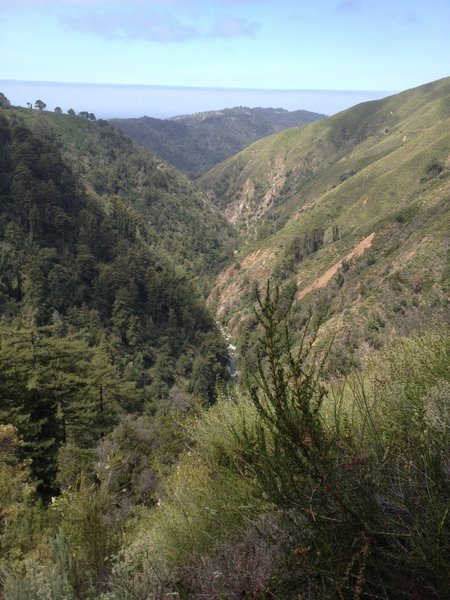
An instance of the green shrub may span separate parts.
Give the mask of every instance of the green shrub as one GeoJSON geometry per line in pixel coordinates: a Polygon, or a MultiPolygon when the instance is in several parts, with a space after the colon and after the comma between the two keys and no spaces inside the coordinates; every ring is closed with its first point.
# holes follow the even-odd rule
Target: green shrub
{"type": "Polygon", "coordinates": [[[448,414],[443,408],[447,390],[441,380],[448,376],[449,340],[444,333],[430,334],[419,339],[400,340],[368,366],[365,378],[355,373],[341,389],[329,398],[321,378],[320,361],[313,360],[306,336],[298,352],[294,354],[283,320],[277,313],[277,301],[268,294],[260,304],[259,320],[265,332],[261,338],[258,373],[251,397],[259,414],[253,431],[240,439],[247,456],[246,475],[256,481],[261,493],[274,507],[284,523],[287,546],[284,557],[289,576],[279,580],[277,591],[283,597],[291,597],[289,590],[315,598],[346,597],[444,597],[448,567],[446,563],[448,476],[449,445],[448,414]]]}
{"type": "Polygon", "coordinates": [[[424,183],[438,176],[442,172],[444,168],[444,164],[438,159],[434,158],[425,168],[425,175],[420,179],[421,183],[424,183]]]}
{"type": "Polygon", "coordinates": [[[231,590],[243,585],[247,573],[255,571],[258,562],[260,576],[254,577],[251,586],[259,589],[272,573],[273,548],[269,548],[258,532],[261,528],[270,529],[271,521],[257,515],[262,512],[262,499],[255,495],[253,483],[242,475],[241,469],[245,462],[234,434],[254,419],[254,410],[248,401],[238,401],[230,394],[220,398],[216,405],[203,414],[193,427],[191,449],[182,459],[165,482],[161,498],[154,509],[144,511],[130,535],[133,542],[118,556],[113,573],[113,589],[107,597],[121,599],[140,597],[163,598],[167,594],[176,594],[184,598],[192,598],[196,594],[205,594],[204,598],[234,597],[231,590]]]}

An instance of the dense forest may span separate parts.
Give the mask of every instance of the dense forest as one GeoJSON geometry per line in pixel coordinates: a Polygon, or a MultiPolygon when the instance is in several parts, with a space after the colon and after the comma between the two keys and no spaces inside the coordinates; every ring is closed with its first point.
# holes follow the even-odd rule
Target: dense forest
{"type": "Polygon", "coordinates": [[[446,598],[449,575],[449,472],[450,398],[448,314],[448,245],[449,141],[448,79],[392,98],[362,105],[330,119],[276,135],[235,156],[206,174],[198,186],[105,121],[54,112],[14,108],[1,96],[0,114],[0,597],[6,600],[269,599],[446,598]]]}
{"type": "Polygon", "coordinates": [[[206,403],[213,402],[215,384],[226,377],[226,350],[215,324],[205,308],[201,293],[168,257],[153,245],[145,219],[129,209],[118,195],[102,200],[90,193],[64,160],[47,124],[37,121],[31,130],[17,114],[0,114],[2,216],[0,225],[1,297],[1,370],[2,420],[14,425],[24,440],[23,458],[33,457],[31,468],[43,497],[56,492],[57,452],[64,443],[89,449],[117,424],[122,414],[155,413],[162,399],[181,405],[189,405],[191,395],[206,403]]]}

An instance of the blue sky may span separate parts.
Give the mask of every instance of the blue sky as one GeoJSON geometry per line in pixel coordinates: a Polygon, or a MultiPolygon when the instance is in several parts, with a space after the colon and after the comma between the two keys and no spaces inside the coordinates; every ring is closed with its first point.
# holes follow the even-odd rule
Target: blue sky
{"type": "MultiPolygon", "coordinates": [[[[126,0],[0,0],[0,80],[67,82],[155,86],[185,86],[203,88],[246,88],[270,90],[401,90],[450,75],[450,2],[446,0],[409,1],[397,0],[286,0],[126,0]]],[[[86,102],[92,87],[86,87],[86,102]]],[[[114,99],[105,95],[105,105],[114,99]]],[[[49,104],[58,98],[46,98],[49,104]]]]}

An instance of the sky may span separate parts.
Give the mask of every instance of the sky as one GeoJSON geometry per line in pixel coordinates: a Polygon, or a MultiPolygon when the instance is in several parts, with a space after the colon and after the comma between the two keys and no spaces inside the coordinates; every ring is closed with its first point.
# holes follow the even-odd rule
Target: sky
{"type": "Polygon", "coordinates": [[[157,116],[167,116],[234,105],[267,105],[314,110],[331,114],[355,103],[426,83],[450,75],[450,2],[445,0],[286,0],[8,0],[0,0],[0,88],[14,104],[26,104],[44,93],[48,108],[68,102],[76,110],[98,111],[101,116],[125,116],[125,112],[157,116]]]}

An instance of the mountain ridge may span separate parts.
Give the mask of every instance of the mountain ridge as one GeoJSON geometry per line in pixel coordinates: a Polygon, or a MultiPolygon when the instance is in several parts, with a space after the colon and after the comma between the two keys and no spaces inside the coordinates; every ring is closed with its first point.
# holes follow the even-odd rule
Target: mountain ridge
{"type": "Polygon", "coordinates": [[[92,121],[85,118],[46,111],[30,111],[26,109],[14,109],[27,123],[55,137],[64,157],[92,195],[108,205],[113,197],[119,198],[136,217],[145,219],[147,232],[160,252],[177,256],[181,266],[197,281],[204,275],[201,285],[205,283],[214,269],[220,268],[220,264],[229,259],[232,253],[234,233],[217,210],[200,190],[184,175],[150,151],[136,144],[120,130],[112,126],[105,120],[92,121]]]}
{"type": "MultiPolygon", "coordinates": [[[[233,196],[235,205],[239,204],[241,199],[238,187],[243,188],[250,182],[246,177],[247,171],[260,178],[260,182],[252,182],[256,192],[252,194],[257,202],[270,187],[270,178],[278,176],[284,178],[289,168],[278,168],[281,162],[292,168],[291,180],[298,180],[306,190],[313,177],[319,160],[325,162],[329,153],[334,162],[332,166],[337,173],[336,180],[329,181],[331,185],[336,185],[353,176],[364,167],[370,157],[361,156],[353,169],[345,169],[341,167],[349,159],[346,155],[354,145],[361,145],[365,139],[377,133],[382,143],[376,145],[379,156],[392,150],[392,143],[407,142],[409,135],[417,134],[417,123],[412,131],[400,131],[402,140],[392,138],[391,130],[402,114],[397,115],[389,108],[382,109],[397,98],[410,96],[410,110],[413,115],[417,102],[424,102],[417,90],[425,94],[429,89],[431,97],[440,86],[448,89],[449,78],[445,78],[383,99],[366,102],[300,130],[293,128],[263,140],[255,142],[241,152],[214,167],[199,179],[201,186],[226,214],[231,210],[227,197],[233,196]],[[214,185],[225,187],[228,178],[231,182],[231,186],[216,193],[209,181],[214,181],[214,185]],[[370,122],[365,121],[366,113],[370,118],[370,122]],[[274,165],[273,156],[277,159],[274,165]],[[341,159],[340,165],[335,164],[341,159]]],[[[449,109],[444,98],[442,102],[442,114],[447,116],[449,109]]],[[[231,220],[235,222],[242,219],[235,215],[231,220]]],[[[426,120],[421,124],[426,126],[426,120]]],[[[421,118],[426,119],[426,114],[421,118]]]]}
{"type": "Polygon", "coordinates": [[[286,128],[308,123],[325,117],[325,115],[304,110],[288,111],[284,109],[235,107],[225,109],[178,116],[168,119],[158,119],[144,116],[138,119],[113,119],[109,121],[121,129],[138,143],[148,148],[182,171],[193,177],[197,177],[216,164],[245,147],[251,142],[286,128]]]}

